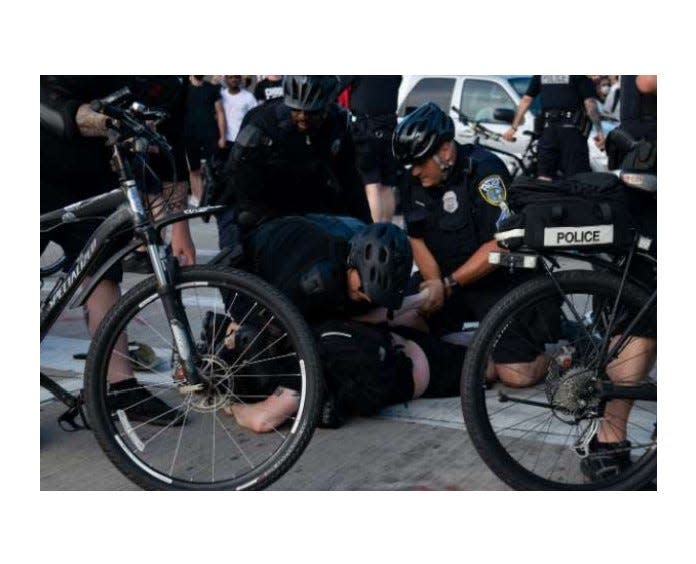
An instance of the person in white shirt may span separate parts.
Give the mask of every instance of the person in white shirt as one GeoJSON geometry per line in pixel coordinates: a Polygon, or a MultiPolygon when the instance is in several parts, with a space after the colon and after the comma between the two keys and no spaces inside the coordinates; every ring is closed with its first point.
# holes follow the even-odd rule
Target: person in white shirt
{"type": "Polygon", "coordinates": [[[226,138],[228,150],[235,141],[243,119],[247,112],[257,105],[256,97],[248,91],[242,88],[242,75],[226,75],[225,82],[221,89],[222,102],[226,120],[226,138]]]}

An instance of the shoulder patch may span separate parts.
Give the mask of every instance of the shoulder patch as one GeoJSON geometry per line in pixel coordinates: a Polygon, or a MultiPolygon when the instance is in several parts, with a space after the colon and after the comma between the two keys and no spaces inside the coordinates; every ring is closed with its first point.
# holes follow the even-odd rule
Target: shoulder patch
{"type": "Polygon", "coordinates": [[[498,207],[501,202],[506,202],[507,194],[505,183],[500,175],[495,174],[484,177],[479,183],[477,187],[482,199],[487,203],[493,206],[498,207]]]}

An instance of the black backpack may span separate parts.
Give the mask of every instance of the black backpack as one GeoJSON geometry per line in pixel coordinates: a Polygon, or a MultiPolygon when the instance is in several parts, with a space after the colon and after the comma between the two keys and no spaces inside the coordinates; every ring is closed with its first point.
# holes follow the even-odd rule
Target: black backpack
{"type": "Polygon", "coordinates": [[[508,203],[514,215],[502,221],[495,236],[501,246],[514,250],[524,245],[535,250],[580,250],[596,252],[621,252],[633,244],[637,227],[629,211],[625,186],[615,175],[608,173],[580,173],[557,182],[544,181],[522,176],[513,182],[509,190],[508,203]]]}

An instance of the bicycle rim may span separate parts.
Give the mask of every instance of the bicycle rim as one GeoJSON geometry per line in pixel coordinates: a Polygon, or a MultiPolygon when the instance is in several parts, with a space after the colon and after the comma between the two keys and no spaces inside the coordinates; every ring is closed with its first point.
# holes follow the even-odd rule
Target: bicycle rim
{"type": "MultiPolygon", "coordinates": [[[[656,477],[657,451],[657,402],[648,399],[633,400],[628,417],[610,417],[599,390],[610,374],[622,378],[623,383],[613,382],[617,386],[640,386],[643,391],[657,388],[656,353],[656,307],[652,308],[632,333],[650,338],[631,337],[616,358],[600,361],[601,342],[607,333],[613,343],[649,298],[644,291],[629,284],[617,301],[620,279],[613,275],[590,271],[568,271],[554,275],[560,290],[549,277],[537,278],[517,288],[494,307],[481,325],[467,356],[462,376],[462,406],[468,431],[479,453],[491,469],[506,483],[516,489],[637,489],[656,477]],[[485,381],[489,358],[506,361],[534,358],[533,349],[543,354],[541,381],[532,386],[515,389],[498,381],[487,389],[485,381]],[[623,458],[609,469],[597,468],[599,455],[589,452],[587,448],[598,424],[613,432],[616,440],[624,438],[631,443],[620,450],[631,459],[623,458]]],[[[524,366],[516,365],[522,374],[524,366]]]]}
{"type": "Polygon", "coordinates": [[[263,489],[286,473],[310,440],[318,415],[321,376],[316,348],[305,322],[289,301],[272,287],[254,276],[221,268],[182,268],[176,288],[198,349],[198,369],[206,385],[204,392],[182,387],[180,363],[154,279],[148,279],[131,290],[107,316],[94,337],[86,368],[87,407],[98,439],[106,454],[126,476],[145,489],[263,489]],[[117,357],[122,366],[124,354],[118,350],[119,337],[129,343],[126,360],[140,388],[160,400],[178,416],[172,421],[168,412],[142,416],[142,405],[153,400],[126,402],[115,398],[124,392],[111,388],[106,375],[115,373],[108,360],[117,357]],[[280,386],[293,392],[297,410],[272,423],[265,432],[256,432],[238,422],[238,408],[253,408],[271,416],[274,411],[266,405],[280,386]]]}

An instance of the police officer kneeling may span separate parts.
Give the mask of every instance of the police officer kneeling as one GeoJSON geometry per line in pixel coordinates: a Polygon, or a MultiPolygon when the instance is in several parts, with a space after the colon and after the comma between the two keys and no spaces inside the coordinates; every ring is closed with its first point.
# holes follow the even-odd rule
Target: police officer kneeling
{"type": "MultiPolygon", "coordinates": [[[[413,283],[429,290],[430,298],[420,310],[425,319],[414,322],[422,328],[438,334],[461,331],[464,321],[480,321],[496,302],[527,275],[519,274],[512,275],[488,263],[489,251],[499,251],[494,235],[501,210],[483,199],[487,192],[505,190],[510,180],[508,172],[502,161],[489,151],[471,144],[461,145],[454,140],[454,125],[452,119],[431,102],[420,107],[406,117],[395,130],[392,141],[393,152],[397,159],[411,168],[412,177],[419,179],[407,187],[402,201],[406,226],[418,271],[414,276],[413,283]]],[[[520,322],[520,330],[508,332],[502,339],[505,343],[497,348],[487,376],[489,381],[499,378],[508,386],[530,386],[543,376],[546,364],[543,354],[543,343],[534,343],[534,330],[520,322]]]]}

